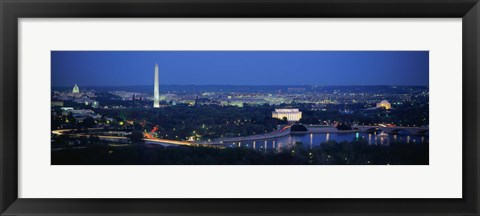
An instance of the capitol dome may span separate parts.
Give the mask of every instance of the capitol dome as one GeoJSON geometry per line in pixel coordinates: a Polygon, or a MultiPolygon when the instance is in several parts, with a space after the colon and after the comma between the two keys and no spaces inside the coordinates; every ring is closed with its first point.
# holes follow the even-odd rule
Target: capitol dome
{"type": "Polygon", "coordinates": [[[80,93],[79,88],[77,84],[75,84],[72,90],[72,93],[79,93],[79,91],[80,93]]]}

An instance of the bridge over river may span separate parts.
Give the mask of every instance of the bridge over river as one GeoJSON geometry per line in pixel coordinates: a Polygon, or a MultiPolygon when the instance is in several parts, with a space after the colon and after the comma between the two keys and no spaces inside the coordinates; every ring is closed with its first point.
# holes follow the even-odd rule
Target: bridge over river
{"type": "Polygon", "coordinates": [[[291,126],[286,126],[272,132],[263,134],[248,136],[240,137],[224,138],[220,138],[207,141],[198,141],[194,143],[205,145],[225,145],[236,144],[240,145],[242,142],[261,141],[269,140],[270,141],[274,141],[279,138],[291,135],[292,134],[335,134],[363,132],[364,133],[379,133],[383,132],[389,134],[421,135],[428,135],[429,127],[408,127],[394,126],[390,127],[380,126],[357,126],[359,125],[352,126],[352,130],[339,130],[333,126],[317,125],[304,125],[309,131],[291,131],[291,126]]]}
{"type": "Polygon", "coordinates": [[[207,145],[223,145],[227,143],[235,143],[248,141],[263,140],[268,140],[275,139],[280,137],[287,136],[291,134],[291,129],[290,131],[291,126],[285,126],[278,130],[277,130],[267,133],[257,135],[245,136],[241,137],[221,138],[215,139],[208,141],[199,141],[195,142],[195,143],[207,145]]]}

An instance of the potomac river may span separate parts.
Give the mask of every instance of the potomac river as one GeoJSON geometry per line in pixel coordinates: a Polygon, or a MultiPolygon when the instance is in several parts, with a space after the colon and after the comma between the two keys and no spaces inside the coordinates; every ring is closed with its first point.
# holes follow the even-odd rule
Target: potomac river
{"type": "Polygon", "coordinates": [[[418,143],[428,142],[428,128],[410,127],[396,127],[360,126],[356,127],[352,130],[342,131],[330,126],[306,126],[309,131],[303,132],[294,132],[290,131],[290,126],[286,126],[273,132],[264,134],[244,137],[229,138],[215,139],[210,141],[200,142],[209,145],[221,145],[227,147],[243,147],[264,150],[279,150],[290,147],[300,141],[306,147],[312,148],[326,142],[332,141],[339,142],[347,141],[348,142],[362,139],[372,145],[388,145],[393,142],[418,143]]]}

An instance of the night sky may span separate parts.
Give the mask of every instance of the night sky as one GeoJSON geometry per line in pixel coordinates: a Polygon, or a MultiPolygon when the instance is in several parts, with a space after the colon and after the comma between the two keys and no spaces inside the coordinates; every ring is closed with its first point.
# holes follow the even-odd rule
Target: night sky
{"type": "Polygon", "coordinates": [[[429,70],[429,51],[424,51],[51,51],[52,87],[70,87],[76,84],[80,86],[114,86],[153,85],[154,69],[155,62],[159,64],[160,84],[171,84],[184,85],[188,84],[201,85],[213,84],[226,85],[413,85],[428,86],[429,70]]]}

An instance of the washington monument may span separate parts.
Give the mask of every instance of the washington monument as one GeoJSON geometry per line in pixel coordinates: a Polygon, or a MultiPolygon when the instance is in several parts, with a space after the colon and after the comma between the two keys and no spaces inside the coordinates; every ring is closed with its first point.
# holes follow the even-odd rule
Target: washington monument
{"type": "Polygon", "coordinates": [[[153,107],[155,108],[159,108],[160,106],[159,101],[160,103],[159,88],[159,79],[158,64],[155,64],[154,84],[154,102],[153,107]]]}

